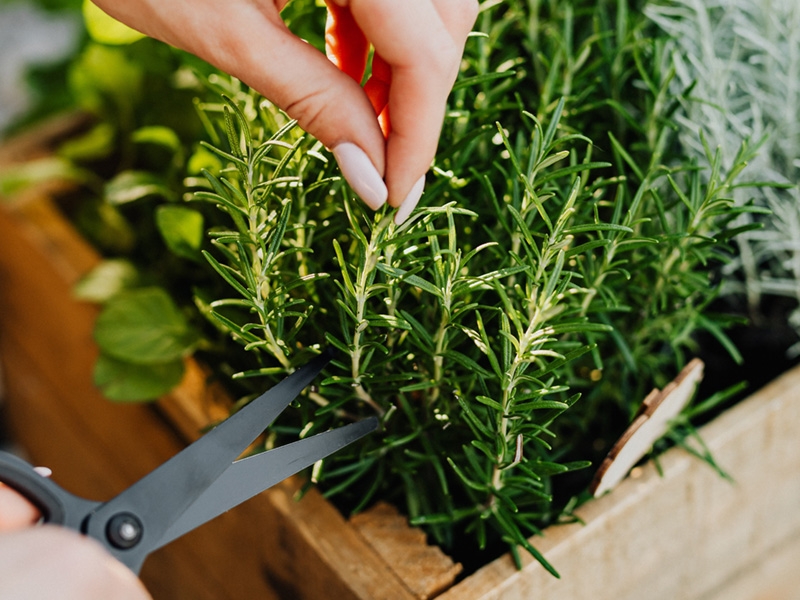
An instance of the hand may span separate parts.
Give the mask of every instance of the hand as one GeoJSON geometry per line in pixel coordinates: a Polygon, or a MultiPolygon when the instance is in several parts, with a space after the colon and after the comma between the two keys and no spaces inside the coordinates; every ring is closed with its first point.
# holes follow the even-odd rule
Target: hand
{"type": "Polygon", "coordinates": [[[245,82],[286,111],[303,128],[332,150],[347,181],[364,202],[375,210],[386,202],[400,209],[394,219],[401,223],[415,207],[424,188],[424,177],[435,154],[448,95],[457,75],[465,41],[477,15],[478,0],[328,0],[327,48],[331,61],[288,31],[279,15],[287,0],[194,0],[93,0],[107,13],[141,32],[192,53],[245,82]],[[378,56],[366,91],[359,85],[370,43],[378,56]],[[385,131],[381,130],[376,112],[381,113],[385,131]]]}
{"type": "Polygon", "coordinates": [[[13,598],[17,600],[38,600],[42,598],[57,598],[65,600],[147,600],[151,598],[139,580],[128,568],[115,559],[93,540],[65,528],[53,526],[30,526],[39,519],[38,511],[21,496],[6,486],[0,484],[0,598],[13,598]]]}

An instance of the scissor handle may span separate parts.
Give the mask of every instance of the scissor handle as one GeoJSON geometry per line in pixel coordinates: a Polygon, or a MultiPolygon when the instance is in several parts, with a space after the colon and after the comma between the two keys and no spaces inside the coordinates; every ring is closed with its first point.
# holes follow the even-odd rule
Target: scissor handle
{"type": "Polygon", "coordinates": [[[4,483],[22,495],[35,506],[41,512],[44,522],[60,525],[64,525],[66,520],[65,492],[53,482],[38,473],[30,464],[19,458],[6,452],[0,452],[0,482],[4,483]]]}

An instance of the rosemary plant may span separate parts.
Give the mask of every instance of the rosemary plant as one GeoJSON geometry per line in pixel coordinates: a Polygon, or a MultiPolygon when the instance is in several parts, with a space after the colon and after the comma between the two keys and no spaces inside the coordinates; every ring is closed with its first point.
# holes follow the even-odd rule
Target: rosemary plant
{"type": "MultiPolygon", "coordinates": [[[[156,370],[176,366],[183,354],[199,348],[245,401],[328,345],[340,350],[325,378],[273,427],[265,443],[270,447],[280,436],[303,437],[364,415],[380,416],[382,431],[316,465],[310,478],[347,511],[359,511],[378,497],[390,499],[452,551],[467,534],[492,553],[500,546],[523,547],[555,573],[529,540],[543,526],[566,518],[591,476],[584,468],[614,442],[647,391],[672,379],[698,347],[697,332],[706,332],[737,357],[723,330],[730,320],[708,311],[717,290],[715,274],[730,257],[730,239],[757,224],[737,221],[756,211],[747,201],[733,199],[743,170],[758,148],[741,136],[730,156],[699,134],[694,141],[703,154],[687,156],[674,125],[678,109],[691,105],[691,86],[669,62],[671,40],[630,0],[490,0],[482,4],[475,34],[469,40],[421,207],[403,225],[396,226],[387,207],[373,214],[356,199],[338,175],[329,153],[266,100],[223,74],[191,75],[204,132],[185,145],[152,126],[137,135],[172,151],[172,167],[186,173],[185,189],[164,177],[152,178],[125,168],[104,191],[107,197],[134,200],[116,206],[122,217],[152,212],[150,226],[186,267],[178,285],[163,273],[155,280],[170,288],[176,309],[157,291],[134,289],[136,300],[163,305],[160,321],[127,329],[133,339],[156,335],[165,353],[147,358],[156,370]],[[156,211],[141,209],[156,196],[161,200],[156,211]]],[[[140,346],[104,334],[102,318],[97,335],[105,354],[143,361],[140,346]]],[[[104,378],[129,391],[131,372],[141,377],[144,368],[106,361],[104,378]]],[[[104,318],[110,331],[132,298],[114,292],[104,318]]],[[[294,16],[287,7],[289,26],[303,27],[316,8],[307,0],[294,16]]]]}
{"type": "MultiPolygon", "coordinates": [[[[665,364],[679,368],[696,329],[706,329],[727,343],[718,325],[702,314],[709,301],[707,263],[716,259],[723,242],[737,231],[726,228],[744,208],[736,208],[726,195],[750,154],[745,147],[728,175],[722,176],[717,155],[706,184],[694,164],[669,169],[660,162],[669,131],[662,129],[654,141],[650,165],[643,170],[611,135],[616,171],[628,176],[602,177],[615,164],[591,160],[596,148],[586,137],[563,130],[564,99],[553,108],[547,126],[523,110],[513,139],[500,123],[494,132],[482,126],[464,138],[476,148],[485,141],[500,148],[500,161],[462,176],[439,168],[428,195],[441,198],[398,227],[384,210],[370,216],[329,170],[318,143],[299,137],[291,122],[275,123],[280,113],[248,93],[244,99],[208,107],[227,140],[227,148],[208,146],[227,166],[217,174],[207,173],[208,189],[196,192],[193,199],[212,202],[228,216],[233,229],[211,230],[215,251],[204,255],[236,296],[207,303],[207,314],[249,350],[257,351],[262,366],[237,373],[238,378],[283,373],[325,343],[342,351],[327,379],[310,395],[295,429],[301,436],[326,429],[336,421],[366,413],[379,415],[384,429],[353,454],[339,454],[316,466],[312,478],[332,495],[357,490],[349,507],[358,511],[374,497],[402,490],[405,507],[415,523],[427,525],[442,543],[454,543],[454,523],[475,534],[481,547],[496,538],[526,549],[555,574],[528,539],[542,524],[557,519],[563,508],[553,506],[551,476],[587,466],[588,462],[559,459],[581,447],[576,441],[558,445],[559,417],[580,399],[576,389],[586,390],[596,412],[611,399],[632,411],[646,382],[671,377],[665,364]],[[463,193],[470,187],[480,206],[471,209],[463,193]],[[588,382],[578,374],[592,364],[588,382]]],[[[664,94],[666,80],[654,92],[664,94]]]]}
{"type": "Polygon", "coordinates": [[[556,139],[558,116],[545,132],[531,117],[530,142],[515,149],[499,130],[515,174],[505,179],[514,189],[497,190],[484,181],[498,214],[483,243],[474,246],[475,235],[460,241],[460,231],[482,230],[477,214],[452,201],[423,210],[399,228],[383,210],[373,217],[322,169],[307,168],[322,159],[315,144],[302,138],[290,144],[291,123],[268,136],[268,128],[258,127],[231,101],[222,107],[229,149],[212,149],[232,167],[217,175],[207,173],[210,190],[196,192],[195,199],[213,202],[229,216],[235,230],[212,232],[216,252],[205,254],[213,267],[230,285],[237,297],[210,302],[207,313],[250,350],[260,351],[265,366],[236,375],[242,377],[288,371],[310,349],[326,342],[342,350],[336,368],[311,397],[302,425],[302,436],[330,426],[332,421],[368,412],[381,416],[384,430],[362,449],[360,459],[340,455],[315,469],[314,478],[332,493],[371,478],[356,507],[365,505],[375,493],[390,490],[396,477],[404,484],[405,502],[412,517],[431,525],[444,541],[453,534],[437,525],[468,519],[484,544],[487,524],[509,540],[537,554],[527,539],[549,511],[549,476],[585,465],[549,461],[548,426],[578,398],[551,372],[590,350],[584,333],[605,331],[610,327],[590,322],[580,311],[585,293],[567,263],[595,245],[575,245],[576,237],[625,226],[575,222],[577,204],[591,201],[591,190],[576,173],[590,174],[599,163],[556,165],[568,158],[574,135],[556,139]],[[320,228],[347,233],[327,236],[320,228]],[[242,324],[245,312],[255,316],[242,324]],[[515,201],[500,200],[513,193],[515,201]]]}

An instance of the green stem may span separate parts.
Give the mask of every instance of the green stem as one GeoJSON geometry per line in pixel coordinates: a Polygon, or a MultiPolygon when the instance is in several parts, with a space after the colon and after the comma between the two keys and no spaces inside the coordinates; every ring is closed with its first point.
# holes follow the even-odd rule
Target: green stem
{"type": "Polygon", "coordinates": [[[361,343],[364,331],[368,328],[368,321],[366,320],[367,302],[369,298],[369,287],[375,271],[380,253],[378,248],[378,244],[383,232],[388,224],[390,217],[386,216],[373,230],[370,241],[365,250],[364,266],[358,275],[355,292],[356,310],[356,326],[353,338],[351,358],[351,372],[354,383],[354,389],[358,398],[374,409],[378,415],[383,416],[386,412],[371,396],[362,383],[361,372],[361,362],[363,354],[363,347],[361,343]]]}
{"type": "Polygon", "coordinates": [[[245,190],[248,207],[248,231],[250,242],[250,249],[249,264],[245,264],[243,268],[249,268],[253,274],[256,284],[252,299],[257,307],[257,311],[265,339],[272,354],[287,371],[292,369],[291,363],[276,337],[266,317],[266,301],[269,295],[269,280],[264,271],[262,260],[259,251],[260,246],[258,234],[260,208],[253,195],[255,172],[253,164],[248,164],[247,179],[245,183],[245,190]]]}

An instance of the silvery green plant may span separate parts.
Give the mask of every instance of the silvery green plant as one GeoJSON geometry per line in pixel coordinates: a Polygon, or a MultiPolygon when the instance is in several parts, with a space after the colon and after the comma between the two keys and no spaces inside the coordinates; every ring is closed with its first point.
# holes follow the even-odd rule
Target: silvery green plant
{"type": "MultiPolygon", "coordinates": [[[[758,321],[763,296],[784,296],[800,303],[800,165],[800,5],[792,0],[772,0],[766,3],[752,0],[659,0],[648,4],[644,13],[669,35],[669,51],[664,55],[676,69],[676,86],[693,86],[692,101],[675,115],[681,129],[680,139],[686,153],[705,163],[704,149],[698,142],[697,132],[701,130],[708,144],[719,147],[725,164],[730,160],[743,139],[764,140],[760,150],[741,182],[768,181],[779,185],[744,187],[734,190],[734,196],[740,204],[753,198],[773,214],[756,217],[765,227],[739,237],[737,257],[725,268],[727,293],[745,295],[758,321]]],[[[800,313],[796,307],[790,320],[800,334],[800,313]]],[[[796,355],[800,348],[796,343],[789,351],[796,355]]]]}

